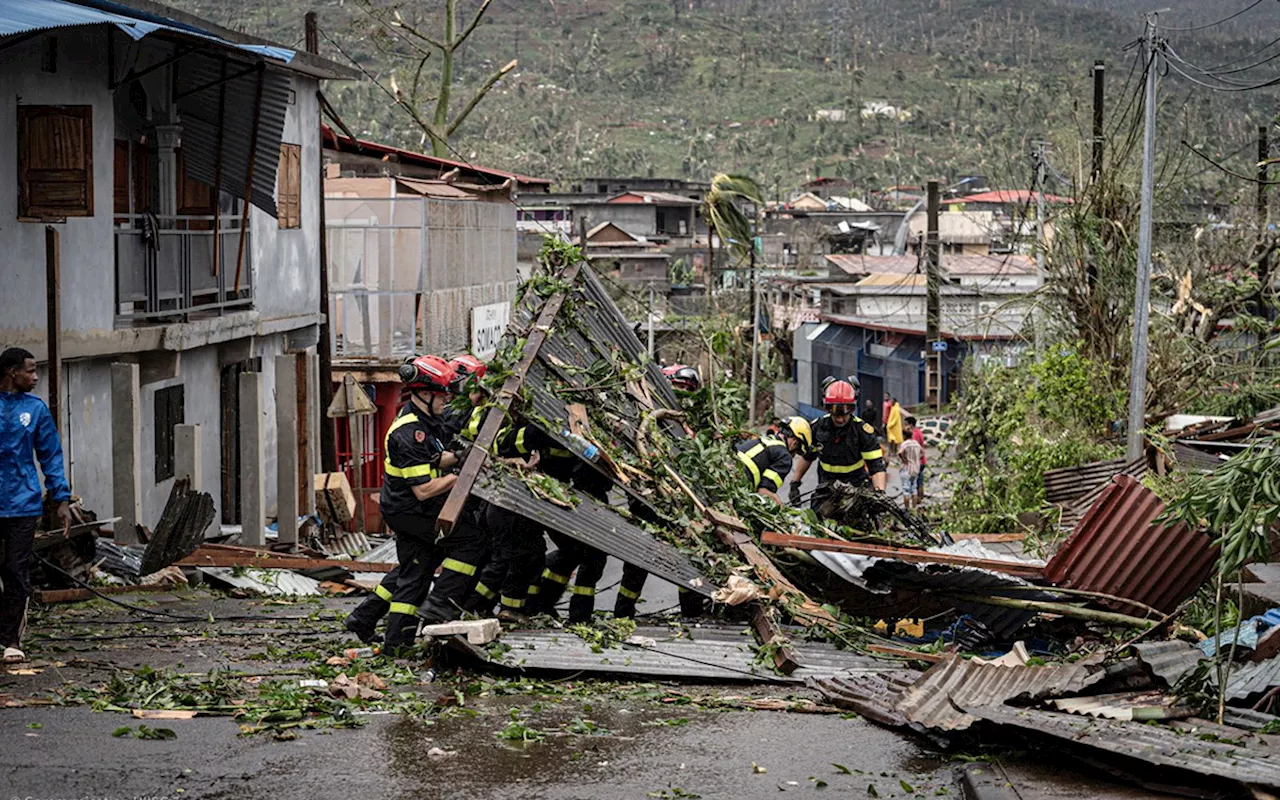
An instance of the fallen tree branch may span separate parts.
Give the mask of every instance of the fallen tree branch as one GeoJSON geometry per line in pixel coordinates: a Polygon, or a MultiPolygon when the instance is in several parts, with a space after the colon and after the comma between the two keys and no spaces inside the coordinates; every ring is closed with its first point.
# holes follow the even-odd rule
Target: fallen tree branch
{"type": "Polygon", "coordinates": [[[953,600],[1019,609],[1029,611],[1054,614],[1107,624],[1141,628],[1148,628],[1156,625],[1154,621],[1114,612],[1100,611],[1074,606],[1069,604],[1044,601],[1024,600],[1013,598],[962,593],[937,592],[953,600]]]}

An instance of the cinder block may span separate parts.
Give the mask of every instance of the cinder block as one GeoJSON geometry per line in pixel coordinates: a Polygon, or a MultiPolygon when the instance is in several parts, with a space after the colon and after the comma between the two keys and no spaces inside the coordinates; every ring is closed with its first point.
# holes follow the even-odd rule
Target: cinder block
{"type": "Polygon", "coordinates": [[[500,626],[497,619],[491,619],[459,621],[422,626],[421,633],[425,636],[429,636],[437,638],[455,635],[464,635],[469,643],[480,645],[485,644],[496,639],[500,631],[500,626]]]}

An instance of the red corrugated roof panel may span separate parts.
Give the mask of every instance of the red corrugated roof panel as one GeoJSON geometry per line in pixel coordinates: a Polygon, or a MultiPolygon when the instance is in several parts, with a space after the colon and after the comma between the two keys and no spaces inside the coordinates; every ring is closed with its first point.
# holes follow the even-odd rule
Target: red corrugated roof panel
{"type": "MultiPolygon", "coordinates": [[[[1081,520],[1072,534],[1046,566],[1045,575],[1052,585],[1099,592],[1129,599],[1168,612],[1193,593],[1210,575],[1218,552],[1207,535],[1182,524],[1168,527],[1155,523],[1166,507],[1156,495],[1130,476],[1122,474],[1116,476],[1081,520]]],[[[1127,603],[1107,603],[1122,612],[1141,614],[1141,608],[1127,603]]]]}

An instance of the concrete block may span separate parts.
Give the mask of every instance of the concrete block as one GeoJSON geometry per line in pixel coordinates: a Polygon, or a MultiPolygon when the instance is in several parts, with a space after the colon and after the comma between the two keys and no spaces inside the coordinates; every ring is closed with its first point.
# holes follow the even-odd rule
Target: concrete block
{"type": "Polygon", "coordinates": [[[240,422],[241,504],[242,530],[241,543],[250,546],[259,546],[265,543],[264,473],[265,465],[263,442],[263,408],[262,375],[255,372],[245,372],[240,375],[239,388],[240,422]]]}
{"type": "Polygon", "coordinates": [[[189,488],[195,491],[204,491],[201,434],[201,426],[197,424],[182,424],[174,427],[174,474],[177,479],[187,479],[189,488]]]}
{"type": "Polygon", "coordinates": [[[142,385],[177,379],[181,377],[181,353],[174,351],[152,351],[140,355],[138,361],[140,369],[140,380],[142,385]]]}
{"type": "Polygon", "coordinates": [[[275,357],[275,402],[277,441],[276,473],[277,524],[280,543],[296,543],[298,539],[298,452],[297,355],[285,354],[275,357]]]}
{"type": "MultiPolygon", "coordinates": [[[[321,422],[324,410],[321,406],[319,355],[313,348],[306,356],[307,370],[306,380],[307,402],[307,418],[305,422],[308,432],[308,464],[305,472],[306,476],[313,476],[321,471],[321,422]]],[[[315,495],[308,491],[305,506],[305,513],[312,515],[316,514],[315,495]]],[[[323,424],[332,424],[326,418],[323,424]]]]}
{"type": "Polygon", "coordinates": [[[141,523],[141,444],[139,368],[137,364],[113,363],[111,369],[112,401],[112,458],[113,516],[122,517],[114,526],[116,544],[138,544],[137,526],[141,523]]]}
{"type": "Polygon", "coordinates": [[[469,643],[479,645],[485,644],[496,639],[500,632],[500,625],[497,619],[491,619],[459,621],[421,626],[422,635],[438,638],[455,635],[464,635],[469,643]]]}
{"type": "Polygon", "coordinates": [[[218,345],[218,363],[220,367],[245,362],[255,355],[255,339],[251,336],[224,342],[218,345]]]}

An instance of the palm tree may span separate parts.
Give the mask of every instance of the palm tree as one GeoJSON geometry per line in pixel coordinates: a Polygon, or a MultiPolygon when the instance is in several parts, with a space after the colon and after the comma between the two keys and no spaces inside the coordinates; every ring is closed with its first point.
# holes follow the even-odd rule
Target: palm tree
{"type": "Polygon", "coordinates": [[[748,218],[740,206],[747,202],[754,207],[754,213],[758,215],[764,205],[763,191],[755,180],[746,176],[720,173],[713,177],[710,190],[704,195],[701,209],[710,229],[720,240],[722,249],[727,245],[736,265],[747,260],[754,245],[754,219],[748,218]]]}

